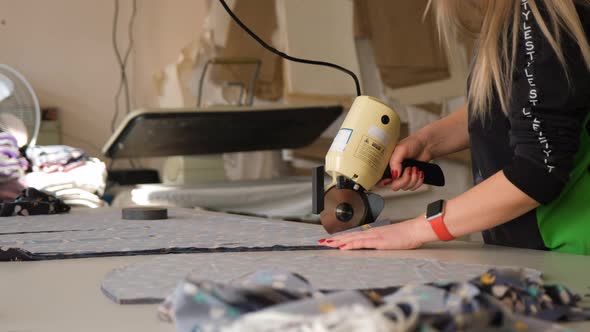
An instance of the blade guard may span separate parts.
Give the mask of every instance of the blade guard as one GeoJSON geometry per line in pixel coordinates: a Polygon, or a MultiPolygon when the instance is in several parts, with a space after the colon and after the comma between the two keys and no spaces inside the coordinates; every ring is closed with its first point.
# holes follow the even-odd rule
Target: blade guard
{"type": "Polygon", "coordinates": [[[320,214],[324,209],[324,180],[325,170],[324,166],[320,166],[312,169],[312,214],[320,214]]]}

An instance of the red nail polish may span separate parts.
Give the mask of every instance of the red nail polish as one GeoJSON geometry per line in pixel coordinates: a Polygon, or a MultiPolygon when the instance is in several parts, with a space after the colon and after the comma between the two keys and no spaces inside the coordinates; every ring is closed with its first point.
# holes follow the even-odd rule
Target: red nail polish
{"type": "Polygon", "coordinates": [[[326,240],[326,243],[331,243],[335,241],[332,240],[326,240]]]}
{"type": "Polygon", "coordinates": [[[398,175],[398,171],[397,170],[393,170],[392,173],[392,177],[393,179],[397,179],[398,175]]]}
{"type": "Polygon", "coordinates": [[[419,171],[417,167],[414,167],[414,174],[417,175],[419,174],[419,171]]]}
{"type": "Polygon", "coordinates": [[[383,185],[385,186],[389,185],[394,181],[391,179],[386,179],[385,181],[384,179],[383,185]]]}
{"type": "Polygon", "coordinates": [[[423,179],[424,179],[424,172],[422,171],[420,171],[420,178],[423,179]]]}
{"type": "Polygon", "coordinates": [[[319,239],[317,242],[320,244],[325,242],[327,240],[325,239],[319,239]]]}
{"type": "Polygon", "coordinates": [[[337,248],[341,249],[345,247],[347,245],[345,244],[341,245],[337,248]]]}

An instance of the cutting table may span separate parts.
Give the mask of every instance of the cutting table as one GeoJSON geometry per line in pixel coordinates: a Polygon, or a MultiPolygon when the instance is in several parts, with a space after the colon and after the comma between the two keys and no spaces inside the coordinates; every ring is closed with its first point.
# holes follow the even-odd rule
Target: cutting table
{"type": "MultiPolygon", "coordinates": [[[[0,262],[0,293],[3,299],[0,303],[0,331],[42,331],[46,332],[79,331],[174,331],[174,325],[158,321],[156,314],[156,305],[120,305],[112,302],[100,291],[100,284],[105,275],[114,268],[151,259],[155,256],[94,258],[33,262],[0,262]]],[[[568,286],[576,293],[585,294],[590,292],[590,280],[588,276],[590,264],[590,258],[556,253],[490,246],[476,243],[454,241],[449,243],[440,243],[429,245],[419,250],[403,251],[391,251],[339,252],[340,255],[377,255],[394,258],[425,258],[451,262],[525,266],[542,271],[548,281],[558,281],[568,286]]],[[[590,322],[567,324],[574,330],[585,331],[590,330],[590,322]]],[[[590,304],[587,296],[584,304],[590,304]]]]}

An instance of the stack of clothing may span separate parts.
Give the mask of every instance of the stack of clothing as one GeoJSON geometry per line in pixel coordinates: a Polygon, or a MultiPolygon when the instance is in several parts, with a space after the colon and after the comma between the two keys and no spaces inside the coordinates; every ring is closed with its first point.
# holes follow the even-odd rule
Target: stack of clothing
{"type": "Polygon", "coordinates": [[[492,270],[468,282],[446,282],[369,290],[325,291],[315,290],[306,279],[299,275],[279,270],[262,270],[225,284],[211,281],[185,279],[159,308],[160,319],[174,322],[178,332],[189,331],[302,331],[312,332],[337,331],[384,331],[568,331],[553,322],[562,321],[590,320],[590,310],[580,307],[581,297],[572,294],[565,286],[544,284],[540,278],[528,276],[517,270],[492,270]]]}
{"type": "Polygon", "coordinates": [[[32,165],[32,172],[26,175],[26,181],[29,186],[52,194],[64,201],[67,205],[95,208],[104,206],[105,202],[100,197],[105,191],[107,173],[105,164],[96,158],[92,158],[80,149],[61,145],[53,146],[38,146],[30,147],[27,151],[27,157],[32,165]]]}
{"type": "Polygon", "coordinates": [[[39,191],[33,188],[26,188],[25,174],[29,167],[29,162],[21,155],[16,138],[7,132],[0,132],[0,217],[13,216],[26,216],[31,215],[65,213],[69,211],[70,207],[62,201],[51,195],[39,191]]]}
{"type": "Polygon", "coordinates": [[[17,198],[25,188],[24,179],[25,172],[28,167],[28,163],[26,159],[22,157],[16,139],[11,134],[4,132],[0,132],[0,201],[11,201],[17,198]]]}

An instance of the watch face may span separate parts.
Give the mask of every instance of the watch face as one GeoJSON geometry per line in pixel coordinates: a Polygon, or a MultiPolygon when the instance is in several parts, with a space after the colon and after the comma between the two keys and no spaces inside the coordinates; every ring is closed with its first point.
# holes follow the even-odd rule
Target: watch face
{"type": "Polygon", "coordinates": [[[429,218],[441,213],[443,210],[443,206],[444,202],[443,200],[439,200],[437,201],[432,203],[427,206],[427,218],[429,218]]]}

